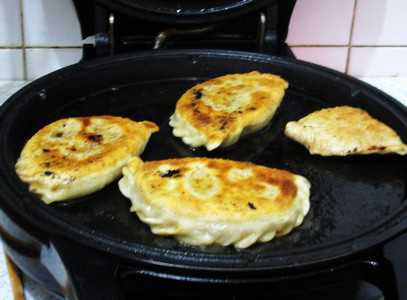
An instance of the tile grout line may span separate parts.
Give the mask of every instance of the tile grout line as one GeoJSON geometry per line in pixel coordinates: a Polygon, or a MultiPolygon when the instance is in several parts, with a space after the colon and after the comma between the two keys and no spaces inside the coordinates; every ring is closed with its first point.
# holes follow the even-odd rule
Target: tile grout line
{"type": "Polygon", "coordinates": [[[23,76],[24,80],[27,80],[27,64],[25,42],[24,22],[23,4],[23,0],[19,0],[20,4],[20,16],[21,20],[20,25],[21,29],[22,47],[21,46],[22,51],[23,61],[23,76]]]}
{"type": "Polygon", "coordinates": [[[345,74],[348,74],[349,72],[350,57],[351,55],[352,43],[354,27],[356,12],[357,12],[358,0],[354,0],[353,11],[352,15],[351,26],[350,30],[349,39],[347,47],[348,47],[347,52],[346,63],[345,70],[345,74]]]}

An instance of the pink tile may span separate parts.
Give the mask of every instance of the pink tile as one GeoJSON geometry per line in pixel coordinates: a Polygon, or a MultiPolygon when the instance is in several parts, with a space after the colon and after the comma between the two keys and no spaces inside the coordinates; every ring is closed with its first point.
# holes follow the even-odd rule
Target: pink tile
{"type": "Polygon", "coordinates": [[[27,49],[26,52],[27,76],[27,79],[31,80],[36,79],[51,72],[66,66],[77,63],[81,58],[82,53],[81,49],[27,49]]]}
{"type": "Polygon", "coordinates": [[[352,44],[357,45],[407,45],[407,0],[358,0],[355,17],[354,30],[352,40],[352,44]]]}
{"type": "Polygon", "coordinates": [[[354,4],[355,0],[297,0],[290,24],[287,42],[291,45],[345,45],[349,43],[354,4]]]}
{"type": "Polygon", "coordinates": [[[21,24],[20,9],[20,5],[19,1],[13,0],[1,0],[0,3],[0,46],[21,46],[22,44],[21,24]]]}
{"type": "Polygon", "coordinates": [[[407,76],[407,47],[355,47],[351,49],[349,65],[349,74],[356,77],[381,76],[407,76]]]}
{"type": "Polygon", "coordinates": [[[23,54],[22,50],[16,49],[0,49],[0,80],[23,80],[24,78],[23,58],[23,54]]]}
{"type": "Polygon", "coordinates": [[[348,47],[293,47],[291,48],[295,55],[297,59],[306,61],[310,62],[330,68],[341,72],[345,72],[346,67],[348,47]]]}
{"type": "Polygon", "coordinates": [[[72,1],[38,0],[23,0],[24,24],[25,40],[26,46],[77,46],[81,45],[81,36],[79,23],[72,1]]]}

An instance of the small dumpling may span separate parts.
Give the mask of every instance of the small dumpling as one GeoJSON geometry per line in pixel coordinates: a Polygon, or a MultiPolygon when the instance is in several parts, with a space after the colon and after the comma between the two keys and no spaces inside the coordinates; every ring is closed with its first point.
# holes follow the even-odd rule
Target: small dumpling
{"type": "Polygon", "coordinates": [[[306,178],[286,171],[253,164],[249,162],[241,162],[223,159],[199,158],[184,158],[142,162],[140,158],[134,156],[123,170],[123,177],[119,182],[119,188],[123,195],[129,198],[132,204],[131,211],[136,212],[139,218],[150,226],[153,233],[159,235],[171,235],[182,242],[193,245],[203,245],[218,244],[223,246],[232,245],[238,248],[245,248],[257,242],[267,242],[278,236],[286,235],[295,227],[299,226],[309,210],[310,183],[306,178]]]}
{"type": "Polygon", "coordinates": [[[380,154],[393,153],[404,155],[407,153],[407,147],[401,140],[395,131],[383,123],[373,118],[365,111],[359,108],[347,106],[337,106],[339,107],[327,108],[311,113],[297,122],[296,121],[288,122],[285,129],[285,135],[297,142],[304,145],[308,149],[311,154],[318,154],[322,156],[343,156],[355,154],[371,154],[376,153],[380,154]]]}
{"type": "Polygon", "coordinates": [[[52,123],[37,132],[25,145],[15,166],[17,173],[21,180],[29,184],[29,190],[38,195],[46,203],[74,198],[90,194],[101,189],[121,175],[121,170],[129,158],[142,153],[152,133],[158,131],[158,126],[150,121],[136,122],[126,118],[107,116],[91,116],[62,119],[52,123]]]}
{"type": "Polygon", "coordinates": [[[227,147],[237,142],[241,136],[256,132],[263,128],[270,122],[281,102],[288,87],[288,82],[276,75],[270,74],[264,74],[254,71],[246,74],[232,74],[216,78],[197,85],[188,90],[177,102],[175,112],[170,118],[170,124],[173,128],[173,135],[181,138],[185,144],[194,147],[205,146],[209,151],[219,147],[227,147]]]}
{"type": "Polygon", "coordinates": [[[344,156],[358,154],[371,154],[375,153],[380,154],[394,153],[404,155],[407,153],[407,147],[402,141],[396,132],[385,124],[373,118],[365,111],[361,109],[347,106],[341,106],[337,107],[323,109],[312,113],[297,121],[287,122],[285,130],[285,135],[297,142],[302,144],[309,150],[310,154],[317,154],[323,156],[344,156]]]}

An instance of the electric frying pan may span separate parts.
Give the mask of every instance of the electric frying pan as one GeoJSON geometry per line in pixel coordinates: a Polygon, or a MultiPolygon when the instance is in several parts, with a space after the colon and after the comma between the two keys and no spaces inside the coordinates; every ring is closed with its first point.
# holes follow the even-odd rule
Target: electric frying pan
{"type": "Polygon", "coordinates": [[[157,283],[167,292],[193,295],[199,287],[204,295],[256,295],[261,287],[266,287],[267,292],[291,290],[293,281],[297,289],[353,278],[370,281],[379,286],[392,299],[406,297],[404,287],[396,282],[402,279],[397,266],[406,262],[394,249],[393,240],[404,239],[407,226],[406,187],[406,157],[394,155],[353,156],[344,158],[311,156],[304,147],[286,138],[283,133],[285,124],[318,109],[340,105],[348,105],[362,108],[397,131],[403,140],[407,142],[407,110],[398,102],[376,89],[353,78],[332,70],[297,60],[244,52],[196,50],[172,51],[168,50],[117,56],[74,65],[52,73],[33,82],[12,96],[0,109],[0,181],[1,233],[6,249],[21,268],[42,283],[55,290],[61,289],[66,296],[78,299],[121,299],[128,289],[135,288],[146,293],[160,293],[157,283]],[[170,237],[156,236],[129,211],[130,201],[120,194],[116,181],[101,191],[79,199],[46,205],[27,190],[14,171],[14,165],[25,142],[40,128],[59,118],[102,114],[118,115],[138,121],[149,120],[158,124],[161,130],[152,136],[142,156],[142,160],[150,160],[192,156],[222,157],[237,160],[248,160],[254,163],[287,170],[307,177],[311,183],[311,208],[302,225],[286,236],[242,250],[218,246],[196,247],[181,244],[170,237]],[[234,146],[221,150],[192,149],[173,136],[168,121],[181,94],[198,82],[230,73],[248,72],[253,70],[278,74],[291,83],[284,99],[270,124],[264,129],[241,140],[234,146]]]}

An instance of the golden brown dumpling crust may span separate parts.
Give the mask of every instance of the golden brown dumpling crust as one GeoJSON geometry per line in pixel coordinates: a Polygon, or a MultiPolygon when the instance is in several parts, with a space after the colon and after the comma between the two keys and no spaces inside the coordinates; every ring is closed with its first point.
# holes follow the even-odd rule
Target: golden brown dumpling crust
{"type": "Polygon", "coordinates": [[[158,130],[158,126],[151,122],[135,122],[126,118],[107,116],[92,116],[90,117],[82,117],[62,119],[48,125],[39,131],[26,143],[16,164],[16,171],[22,180],[30,185],[30,191],[39,195],[44,202],[49,203],[53,201],[64,200],[89,194],[105,186],[121,174],[121,169],[131,156],[141,154],[151,134],[158,130]]]}
{"type": "Polygon", "coordinates": [[[393,153],[404,155],[407,153],[407,147],[401,140],[397,133],[385,124],[373,118],[363,109],[346,106],[337,107],[324,109],[311,113],[297,122],[293,121],[286,124],[285,134],[290,138],[302,144],[308,149],[311,154],[318,154],[322,156],[343,156],[355,154],[371,154],[376,153],[380,154],[393,153]]]}
{"type": "Polygon", "coordinates": [[[176,137],[181,137],[185,143],[193,147],[205,146],[209,151],[219,147],[225,147],[236,143],[240,136],[257,131],[266,126],[273,116],[280,104],[288,87],[288,83],[277,75],[269,74],[264,74],[254,71],[246,74],[232,74],[216,78],[197,85],[187,91],[177,102],[175,113],[171,116],[170,125],[174,128],[173,133],[176,137]]]}
{"type": "Polygon", "coordinates": [[[204,245],[214,243],[225,245],[233,244],[240,248],[247,247],[257,241],[270,241],[274,236],[287,234],[296,226],[300,225],[309,208],[309,183],[304,177],[285,171],[257,165],[247,162],[240,162],[222,159],[198,158],[188,158],[143,162],[138,158],[132,158],[123,171],[124,176],[118,184],[122,193],[132,201],[132,208],[144,222],[148,223],[155,234],[172,235],[184,242],[195,245],[204,245]]]}

